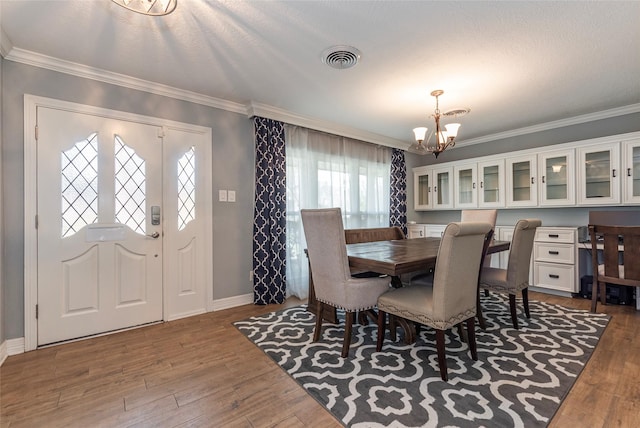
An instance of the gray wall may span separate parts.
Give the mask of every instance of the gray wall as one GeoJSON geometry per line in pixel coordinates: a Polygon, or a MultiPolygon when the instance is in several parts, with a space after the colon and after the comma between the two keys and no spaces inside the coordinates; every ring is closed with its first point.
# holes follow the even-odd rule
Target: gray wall
{"type": "Polygon", "coordinates": [[[3,59],[2,68],[2,195],[4,233],[2,237],[4,269],[0,284],[4,293],[3,303],[4,325],[0,325],[0,339],[24,337],[24,280],[23,276],[24,226],[23,134],[24,112],[24,94],[28,94],[178,121],[212,128],[212,148],[213,206],[213,297],[218,299],[252,293],[249,272],[252,267],[252,234],[254,174],[253,122],[244,115],[76,77],[10,61],[3,59]],[[218,189],[236,190],[237,203],[217,202],[218,189]]]}
{"type": "MultiPolygon", "coordinates": [[[[412,168],[419,166],[428,165],[510,152],[619,134],[640,131],[640,113],[635,113],[622,116],[575,125],[484,143],[450,149],[441,154],[437,161],[433,155],[427,155],[423,156],[406,153],[407,174],[407,213],[408,221],[415,221],[419,223],[445,224],[452,221],[460,221],[460,210],[453,210],[415,211],[413,200],[413,177],[412,168]]],[[[588,213],[592,210],[615,210],[636,211],[640,214],[640,207],[618,207],[607,207],[536,208],[524,209],[503,209],[498,211],[497,225],[514,225],[518,219],[533,217],[540,218],[545,226],[579,226],[588,224],[588,213]]]]}

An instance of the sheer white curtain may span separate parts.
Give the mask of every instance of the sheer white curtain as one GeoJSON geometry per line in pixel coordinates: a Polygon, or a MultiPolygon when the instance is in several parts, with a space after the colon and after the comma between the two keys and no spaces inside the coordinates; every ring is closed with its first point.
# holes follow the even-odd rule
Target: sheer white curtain
{"type": "Polygon", "coordinates": [[[304,253],[306,245],[299,209],[341,207],[345,228],[378,227],[389,225],[389,202],[391,157],[392,149],[368,143],[285,124],[286,157],[287,221],[287,260],[286,264],[287,294],[304,298],[308,297],[308,261],[304,253]]]}

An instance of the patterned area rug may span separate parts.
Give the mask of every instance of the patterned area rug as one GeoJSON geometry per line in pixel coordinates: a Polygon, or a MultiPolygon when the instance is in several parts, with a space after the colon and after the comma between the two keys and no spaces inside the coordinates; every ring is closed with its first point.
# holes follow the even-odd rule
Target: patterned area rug
{"type": "Polygon", "coordinates": [[[550,421],[591,355],[609,320],[609,316],[534,301],[530,301],[531,320],[519,315],[520,330],[513,330],[507,300],[495,293],[488,297],[481,296],[488,329],[477,328],[478,361],[472,361],[467,344],[460,341],[455,329],[445,334],[449,382],[440,379],[433,329],[422,328],[417,343],[405,346],[400,333],[396,342],[390,341],[388,332],[381,352],[375,352],[376,325],[355,326],[349,358],[340,358],[343,328],[324,322],[321,342],[311,343],[315,318],[303,305],[234,323],[236,327],[286,371],[309,393],[346,426],[361,427],[480,427],[544,427],[550,421]]]}

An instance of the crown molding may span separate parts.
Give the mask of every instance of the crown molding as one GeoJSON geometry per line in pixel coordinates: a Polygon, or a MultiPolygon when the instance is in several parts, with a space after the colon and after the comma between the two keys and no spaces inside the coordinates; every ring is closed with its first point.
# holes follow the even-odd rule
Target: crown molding
{"type": "Polygon", "coordinates": [[[11,41],[4,31],[2,27],[0,25],[0,55],[5,58],[6,58],[13,48],[13,45],[11,41]]]}
{"type": "Polygon", "coordinates": [[[255,102],[251,102],[248,107],[247,111],[248,117],[258,116],[281,121],[289,124],[296,125],[367,142],[400,149],[405,150],[409,147],[411,143],[374,133],[355,128],[344,126],[336,123],[305,116],[287,111],[279,108],[255,102]]]}
{"type": "Polygon", "coordinates": [[[54,71],[137,90],[203,105],[237,113],[246,114],[247,110],[246,106],[242,104],[200,94],[153,82],[80,64],[51,57],[17,48],[13,48],[5,58],[9,60],[54,71]]]}
{"type": "MultiPolygon", "coordinates": [[[[355,128],[344,126],[336,123],[305,116],[265,104],[251,102],[247,105],[196,93],[157,83],[72,62],[59,59],[14,47],[4,32],[0,27],[0,52],[5,59],[54,71],[159,95],[246,115],[250,117],[257,116],[264,117],[333,134],[381,145],[406,150],[412,142],[401,140],[355,128]]],[[[613,117],[640,112],[640,103],[626,106],[549,122],[470,139],[456,141],[456,146],[460,147],[499,140],[613,117]]]]}
{"type": "Polygon", "coordinates": [[[593,113],[586,114],[573,117],[521,128],[516,129],[466,140],[456,141],[456,146],[466,146],[509,138],[539,132],[600,120],[640,112],[640,103],[593,113]]]}

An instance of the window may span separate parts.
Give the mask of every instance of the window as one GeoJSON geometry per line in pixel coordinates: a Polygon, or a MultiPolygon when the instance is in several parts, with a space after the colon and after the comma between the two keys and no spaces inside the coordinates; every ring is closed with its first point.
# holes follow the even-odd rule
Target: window
{"type": "Polygon", "coordinates": [[[287,281],[288,293],[303,298],[307,298],[308,286],[308,261],[304,253],[306,246],[300,214],[300,209],[340,207],[343,215],[344,228],[380,227],[389,225],[389,199],[391,156],[391,149],[359,141],[285,124],[286,137],[287,227],[287,281]]]}

